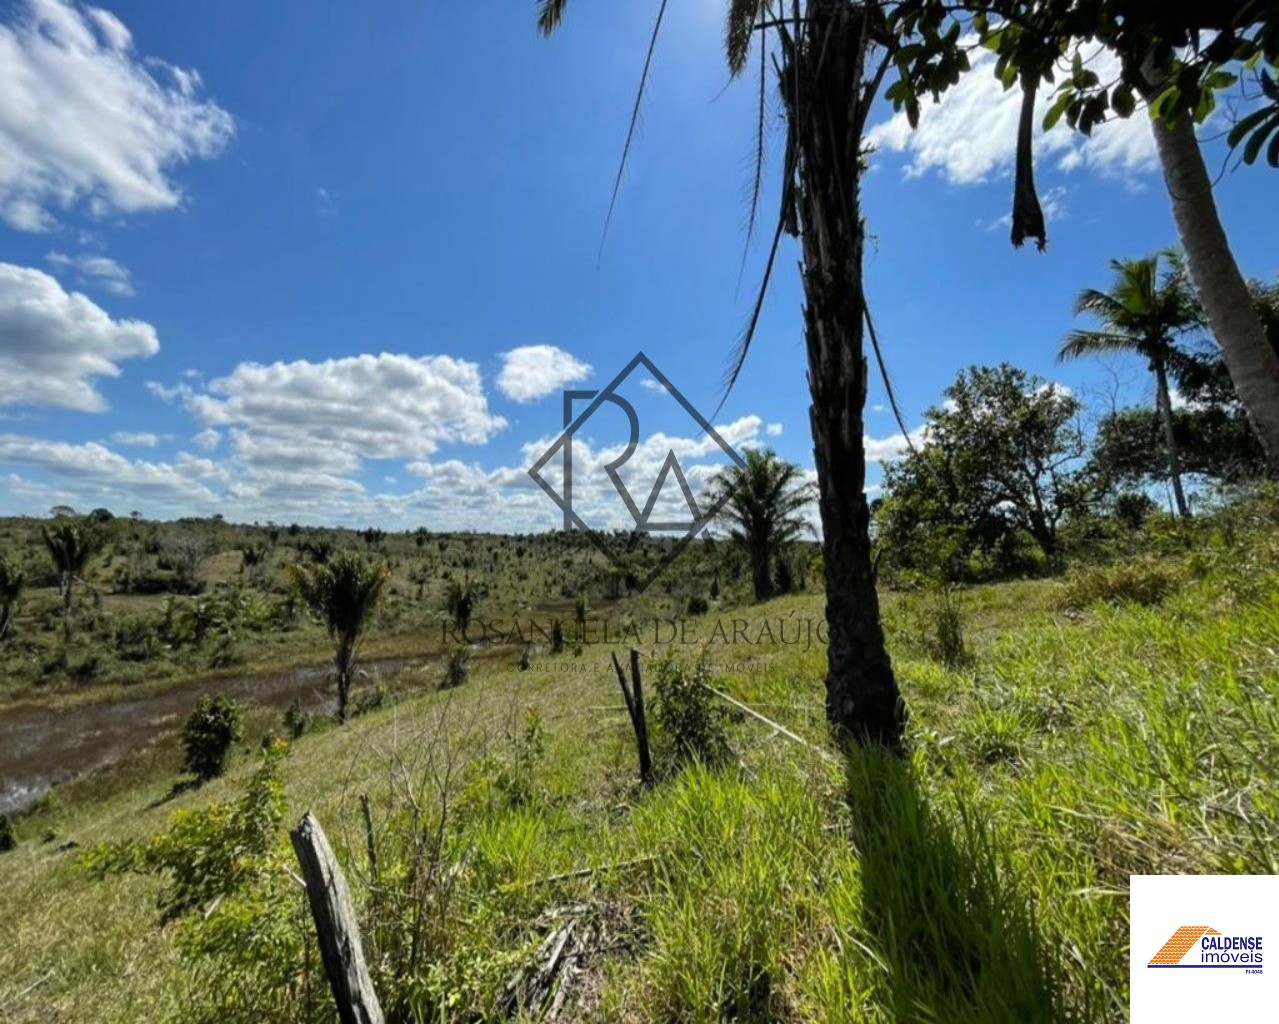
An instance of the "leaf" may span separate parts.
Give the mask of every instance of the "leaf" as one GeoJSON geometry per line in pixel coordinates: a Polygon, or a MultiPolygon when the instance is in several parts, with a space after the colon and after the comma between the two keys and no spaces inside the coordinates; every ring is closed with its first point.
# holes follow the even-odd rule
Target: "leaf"
{"type": "Polygon", "coordinates": [[[1120,118],[1129,118],[1135,110],[1135,101],[1132,87],[1125,84],[1116,86],[1111,95],[1111,106],[1120,118]]]}
{"type": "Polygon", "coordinates": [[[1254,163],[1269,133],[1274,130],[1275,125],[1261,126],[1253,132],[1244,148],[1243,155],[1244,162],[1250,165],[1254,163]]]}
{"type": "Polygon", "coordinates": [[[1043,121],[1043,128],[1045,132],[1050,131],[1058,122],[1073,98],[1073,92],[1064,89],[1045,114],[1043,121]]]}

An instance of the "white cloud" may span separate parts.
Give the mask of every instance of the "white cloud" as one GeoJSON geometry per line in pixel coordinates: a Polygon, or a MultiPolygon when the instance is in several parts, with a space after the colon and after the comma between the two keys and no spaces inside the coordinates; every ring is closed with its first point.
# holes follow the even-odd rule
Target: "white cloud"
{"type": "MultiPolygon", "coordinates": [[[[1018,87],[1006,90],[992,72],[996,55],[982,48],[972,51],[972,69],[934,105],[930,100],[922,106],[918,128],[911,130],[904,110],[871,128],[867,141],[879,149],[909,154],[907,173],[912,177],[936,170],[952,183],[971,184],[1012,173],[1022,92],[1018,87]]],[[[1126,119],[1113,119],[1095,127],[1090,138],[1071,130],[1063,118],[1049,133],[1042,132],[1042,118],[1049,105],[1049,86],[1041,89],[1036,109],[1035,153],[1038,166],[1053,163],[1063,171],[1084,168],[1124,175],[1147,171],[1156,166],[1156,154],[1148,120],[1141,111],[1126,119]]],[[[1109,52],[1094,47],[1084,54],[1089,66],[1104,82],[1118,77],[1120,61],[1109,52]]]]}
{"type": "Polygon", "coordinates": [[[765,431],[768,436],[773,437],[781,436],[785,426],[781,423],[771,423],[766,426],[765,431]]]}
{"type": "Polygon", "coordinates": [[[0,262],[0,404],[44,405],[91,412],[105,411],[107,403],[94,386],[95,378],[120,376],[119,361],[135,357],[148,357],[160,350],[156,332],[150,324],[134,320],[115,320],[83,294],[65,291],[55,279],[42,271],[0,262]]]}
{"type": "Polygon", "coordinates": [[[354,473],[362,458],[395,459],[426,458],[443,442],[483,443],[506,422],[489,412],[477,365],[443,355],[419,357],[384,353],[313,362],[238,365],[230,375],[212,382],[199,393],[183,383],[169,389],[153,382],[149,387],[157,396],[183,398],[185,406],[208,428],[230,427],[233,451],[245,465],[299,472],[354,473]]]}
{"type": "Polygon", "coordinates": [[[222,435],[216,430],[208,428],[195,435],[192,439],[192,443],[204,450],[211,451],[217,448],[221,441],[222,435]]]}
{"type": "Polygon", "coordinates": [[[44,259],[60,273],[73,275],[74,282],[83,287],[96,287],[115,295],[132,296],[134,291],[129,270],[113,259],[99,255],[83,254],[72,256],[53,250],[44,259]]]}
{"type": "Polygon", "coordinates": [[[169,172],[176,166],[194,159],[213,157],[227,145],[234,133],[233,117],[212,102],[201,98],[199,74],[135,52],[128,29],[111,13],[58,0],[23,0],[0,30],[0,218],[19,231],[43,231],[55,226],[53,211],[83,206],[93,216],[173,208],[183,199],[169,172]]]}
{"type": "Polygon", "coordinates": [[[206,511],[213,506],[217,496],[197,480],[198,474],[181,465],[129,460],[97,442],[77,444],[4,433],[0,438],[0,464],[27,465],[41,469],[70,484],[82,505],[107,504],[109,500],[126,501],[147,497],[180,502],[181,508],[193,511],[206,511]]]}
{"type": "Polygon", "coordinates": [[[134,447],[155,448],[159,440],[157,434],[146,432],[139,432],[117,431],[111,435],[111,440],[115,443],[123,446],[134,447]]]}
{"type": "Polygon", "coordinates": [[[592,368],[569,353],[552,345],[531,345],[517,348],[503,354],[503,365],[496,382],[499,390],[514,401],[524,403],[550,395],[563,389],[565,385],[585,379],[592,372],[592,368]]]}
{"type": "Polygon", "coordinates": [[[864,437],[866,459],[871,462],[895,461],[904,457],[910,451],[911,443],[917,448],[923,444],[926,427],[922,425],[909,433],[909,443],[906,436],[900,433],[883,438],[864,437]]]}
{"type": "Polygon", "coordinates": [[[148,381],[145,388],[153,395],[166,403],[171,403],[178,399],[186,400],[194,397],[195,393],[192,387],[184,382],[171,386],[166,386],[156,381],[148,381]]]}

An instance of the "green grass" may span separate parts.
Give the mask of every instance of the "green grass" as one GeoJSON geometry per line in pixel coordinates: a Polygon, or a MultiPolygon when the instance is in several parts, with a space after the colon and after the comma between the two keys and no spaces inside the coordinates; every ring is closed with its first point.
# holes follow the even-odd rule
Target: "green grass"
{"type": "MultiPolygon", "coordinates": [[[[734,721],[730,763],[716,771],[694,765],[640,792],[629,726],[604,649],[533,660],[568,671],[518,671],[511,660],[477,661],[466,686],[405,701],[300,740],[283,768],[290,824],[310,807],[345,854],[382,999],[406,1020],[499,1018],[506,984],[544,939],[557,909],[576,904],[593,949],[573,971],[566,1019],[691,1021],[951,1021],[1122,1020],[1127,1009],[1127,877],[1134,872],[1279,872],[1279,574],[1274,531],[1244,537],[1215,558],[1192,550],[1170,567],[1180,582],[1156,603],[1063,601],[1068,584],[1043,580],[967,589],[958,599],[968,660],[951,670],[932,658],[928,598],[887,593],[884,617],[911,716],[906,760],[857,753],[831,761],[751,720],[734,721]],[[371,875],[357,797],[372,801],[381,875],[371,875]]],[[[288,997],[227,990],[242,962],[180,954],[184,924],[157,925],[158,879],[126,875],[93,881],[58,844],[144,837],[161,829],[175,808],[204,806],[240,793],[255,758],[242,751],[228,777],[166,802],[175,762],[89,804],[74,798],[17,822],[21,846],[0,863],[0,1008],[8,1021],[192,1020],[213,994],[257,1007],[241,1018],[223,1006],[213,1019],[332,1019],[313,954],[288,997]]],[[[718,685],[831,753],[821,724],[823,653],[773,641],[743,650],[711,647],[718,685]]],[[[281,950],[310,948],[301,896],[283,873],[288,844],[282,843],[270,904],[258,911],[282,930],[281,950]]],[[[758,624],[821,614],[820,598],[794,597],[732,612],[758,624]]],[[[235,910],[220,908],[208,920],[233,930],[235,910]]]]}

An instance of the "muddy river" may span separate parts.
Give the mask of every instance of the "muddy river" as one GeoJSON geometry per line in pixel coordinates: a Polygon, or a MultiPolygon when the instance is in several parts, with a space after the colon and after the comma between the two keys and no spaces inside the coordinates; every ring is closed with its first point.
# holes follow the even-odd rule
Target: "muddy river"
{"type": "MultiPolygon", "coordinates": [[[[266,706],[283,712],[296,699],[307,712],[331,712],[336,706],[330,666],[300,668],[277,674],[197,680],[182,684],[173,690],[133,699],[110,700],[63,709],[18,706],[0,713],[0,814],[20,810],[56,784],[109,768],[137,749],[178,730],[200,695],[222,693],[248,706],[266,706]]],[[[423,659],[368,662],[362,669],[385,676],[428,663],[423,659]]]]}

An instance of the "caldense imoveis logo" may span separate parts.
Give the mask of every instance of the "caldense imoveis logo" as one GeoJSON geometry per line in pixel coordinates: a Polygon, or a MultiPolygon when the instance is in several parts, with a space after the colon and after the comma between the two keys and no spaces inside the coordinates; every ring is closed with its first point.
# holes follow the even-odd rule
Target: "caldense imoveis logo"
{"type": "Polygon", "coordinates": [[[1185,925],[1178,928],[1146,965],[1150,968],[1196,968],[1213,967],[1260,968],[1262,964],[1262,936],[1226,935],[1207,925],[1185,925]]]}

